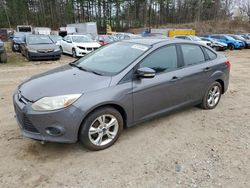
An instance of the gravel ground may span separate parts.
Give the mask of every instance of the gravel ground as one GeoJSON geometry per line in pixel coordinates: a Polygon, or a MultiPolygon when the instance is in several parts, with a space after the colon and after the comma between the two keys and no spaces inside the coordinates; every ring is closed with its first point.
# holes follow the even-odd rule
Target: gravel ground
{"type": "MultiPolygon", "coordinates": [[[[144,187],[165,187],[219,187],[246,188],[250,187],[250,76],[250,55],[249,50],[225,52],[232,64],[229,90],[222,98],[216,109],[207,111],[194,107],[160,118],[142,124],[125,130],[115,145],[103,151],[95,152],[86,151],[80,144],[65,144],[47,143],[43,145],[38,142],[29,139],[23,138],[15,120],[12,104],[12,94],[17,85],[32,75],[57,67],[71,60],[70,56],[63,56],[60,61],[33,62],[13,63],[0,66],[0,168],[0,187],[87,187],[91,188],[100,187],[144,187]]],[[[22,59],[21,55],[16,59],[22,59]]]]}

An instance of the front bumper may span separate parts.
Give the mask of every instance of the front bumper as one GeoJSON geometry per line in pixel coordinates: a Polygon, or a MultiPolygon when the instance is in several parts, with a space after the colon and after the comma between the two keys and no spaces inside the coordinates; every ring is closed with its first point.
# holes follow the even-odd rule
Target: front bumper
{"type": "Polygon", "coordinates": [[[80,57],[81,57],[99,48],[86,48],[84,49],[76,48],[76,55],[80,57]]]}
{"type": "Polygon", "coordinates": [[[29,138],[41,141],[57,142],[66,143],[72,143],[77,142],[78,138],[78,131],[81,124],[82,118],[83,113],[79,109],[72,105],[69,107],[64,109],[48,112],[40,112],[34,111],[31,107],[32,103],[27,101],[24,97],[20,97],[20,95],[16,92],[13,96],[14,107],[16,115],[16,119],[21,130],[23,135],[29,138]]]}
{"type": "Polygon", "coordinates": [[[40,60],[53,59],[59,59],[61,56],[61,51],[59,50],[60,51],[49,52],[45,53],[44,51],[44,53],[40,52],[28,52],[29,54],[29,58],[31,59],[38,60],[42,59],[40,60]]]}

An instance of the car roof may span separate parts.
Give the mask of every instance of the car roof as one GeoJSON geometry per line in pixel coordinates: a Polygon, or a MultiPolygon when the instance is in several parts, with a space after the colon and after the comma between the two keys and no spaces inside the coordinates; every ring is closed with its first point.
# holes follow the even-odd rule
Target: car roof
{"type": "Polygon", "coordinates": [[[169,39],[152,38],[136,38],[132,39],[124,40],[125,41],[135,43],[146,45],[152,45],[162,42],[169,41],[169,39]]]}

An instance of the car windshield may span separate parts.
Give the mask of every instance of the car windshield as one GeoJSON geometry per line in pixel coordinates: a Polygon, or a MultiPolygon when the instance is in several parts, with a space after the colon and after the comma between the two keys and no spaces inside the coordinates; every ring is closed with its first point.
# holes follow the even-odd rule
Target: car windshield
{"type": "Polygon", "coordinates": [[[57,35],[50,35],[51,40],[55,43],[56,42],[62,40],[62,37],[57,35]]]}
{"type": "Polygon", "coordinates": [[[243,38],[247,40],[249,40],[250,38],[250,37],[246,36],[247,35],[242,35],[243,38]]]}
{"type": "Polygon", "coordinates": [[[51,44],[53,43],[51,39],[47,36],[43,36],[35,35],[33,36],[28,36],[27,41],[28,44],[51,44]]]}
{"type": "Polygon", "coordinates": [[[117,42],[119,43],[114,43],[101,48],[85,56],[74,63],[78,67],[87,71],[91,71],[104,75],[110,76],[118,74],[120,72],[128,66],[136,59],[144,53],[149,49],[149,46],[138,44],[126,42],[117,42]]]}
{"type": "Polygon", "coordinates": [[[112,37],[108,36],[100,36],[99,40],[102,40],[106,42],[113,42],[114,41],[112,37]]]}
{"type": "Polygon", "coordinates": [[[228,40],[232,40],[235,41],[235,39],[233,37],[229,36],[225,36],[228,40]]]}
{"type": "Polygon", "coordinates": [[[242,37],[237,35],[235,36],[237,40],[246,40],[242,37]]]}
{"type": "Polygon", "coordinates": [[[72,41],[76,43],[91,42],[93,42],[93,40],[89,37],[86,35],[82,35],[80,36],[72,36],[72,41]]]}

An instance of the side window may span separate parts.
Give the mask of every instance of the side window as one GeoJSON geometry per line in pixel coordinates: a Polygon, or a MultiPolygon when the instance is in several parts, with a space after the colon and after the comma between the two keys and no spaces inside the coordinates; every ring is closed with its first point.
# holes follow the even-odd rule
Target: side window
{"type": "Polygon", "coordinates": [[[204,49],[209,57],[210,60],[213,60],[217,58],[217,55],[213,52],[207,48],[204,47],[204,49]]]}
{"type": "Polygon", "coordinates": [[[174,45],[170,45],[172,46],[168,46],[162,47],[153,52],[148,56],[144,59],[140,65],[140,67],[148,67],[153,69],[157,72],[155,73],[166,72],[173,70],[175,70],[177,67],[177,57],[176,46],[174,45]]]}
{"type": "Polygon", "coordinates": [[[183,54],[184,61],[185,65],[190,65],[197,64],[201,63],[205,61],[205,57],[202,50],[199,45],[182,44],[181,47],[183,54]]]}

